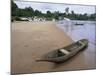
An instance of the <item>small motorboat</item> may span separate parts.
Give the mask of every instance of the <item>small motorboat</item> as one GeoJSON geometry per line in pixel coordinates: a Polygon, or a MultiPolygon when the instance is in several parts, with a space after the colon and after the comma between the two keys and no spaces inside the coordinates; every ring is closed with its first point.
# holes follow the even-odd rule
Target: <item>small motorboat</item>
{"type": "Polygon", "coordinates": [[[47,53],[48,54],[43,55],[41,59],[35,61],[45,61],[57,63],[61,63],[65,61],[75,55],[82,50],[88,46],[88,40],[87,39],[84,39],[80,40],[69,45],[60,49],[55,50],[47,53]]]}

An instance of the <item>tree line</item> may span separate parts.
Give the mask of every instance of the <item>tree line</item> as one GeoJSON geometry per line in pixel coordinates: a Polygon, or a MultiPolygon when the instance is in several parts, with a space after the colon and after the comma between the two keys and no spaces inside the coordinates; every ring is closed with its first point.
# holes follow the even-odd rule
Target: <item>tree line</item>
{"type": "Polygon", "coordinates": [[[69,13],[69,8],[66,8],[64,13],[62,13],[58,11],[53,12],[49,11],[45,12],[47,13],[42,13],[41,11],[37,10],[35,10],[31,7],[27,7],[23,9],[19,8],[13,0],[11,0],[11,10],[12,14],[11,12],[12,20],[21,20],[20,17],[27,17],[25,18],[31,17],[33,20],[34,17],[41,18],[45,18],[46,20],[50,20],[54,19],[57,20],[65,18],[68,18],[72,20],[96,20],[96,13],[88,15],[87,13],[83,14],[77,14],[73,12],[75,11],[71,11],[71,13],[69,13]]]}

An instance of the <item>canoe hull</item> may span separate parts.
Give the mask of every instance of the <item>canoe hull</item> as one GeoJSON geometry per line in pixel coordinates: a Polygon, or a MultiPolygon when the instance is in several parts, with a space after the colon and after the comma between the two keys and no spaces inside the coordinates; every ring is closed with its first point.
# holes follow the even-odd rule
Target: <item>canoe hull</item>
{"type": "Polygon", "coordinates": [[[58,52],[60,49],[55,50],[47,53],[48,54],[43,55],[41,59],[37,61],[45,61],[57,63],[61,63],[64,62],[75,55],[79,52],[85,49],[88,45],[88,40],[84,39],[80,40],[71,44],[71,45],[61,48],[62,49],[67,50],[71,53],[67,54],[60,53],[60,56],[58,56],[58,52]]]}

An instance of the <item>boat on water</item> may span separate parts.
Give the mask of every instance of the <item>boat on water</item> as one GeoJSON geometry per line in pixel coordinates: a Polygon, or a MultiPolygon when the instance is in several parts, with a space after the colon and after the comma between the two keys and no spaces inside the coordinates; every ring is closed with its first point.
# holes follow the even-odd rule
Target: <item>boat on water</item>
{"type": "Polygon", "coordinates": [[[41,59],[35,61],[46,61],[56,63],[60,63],[64,62],[68,59],[72,57],[82,50],[84,50],[88,45],[88,40],[87,39],[84,39],[80,40],[69,45],[60,49],[55,50],[47,53],[48,54],[43,55],[41,59]]]}
{"type": "Polygon", "coordinates": [[[82,23],[75,23],[75,25],[85,25],[82,23]]]}

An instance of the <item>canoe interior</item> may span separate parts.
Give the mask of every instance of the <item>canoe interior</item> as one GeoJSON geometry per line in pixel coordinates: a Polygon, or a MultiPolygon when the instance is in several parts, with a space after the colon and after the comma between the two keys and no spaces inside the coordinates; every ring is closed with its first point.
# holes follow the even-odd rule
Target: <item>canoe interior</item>
{"type": "MultiPolygon", "coordinates": [[[[76,50],[77,48],[77,50],[83,47],[83,45],[80,43],[79,42],[78,40],[76,43],[72,43],[71,45],[61,48],[64,49],[71,53],[72,52],[76,50]]],[[[46,58],[55,58],[67,55],[63,53],[59,50],[61,49],[56,49],[58,50],[55,50],[51,52],[50,52],[44,56],[46,56],[46,58]]],[[[87,44],[87,40],[80,40],[84,43],[84,48],[87,44]]]]}

